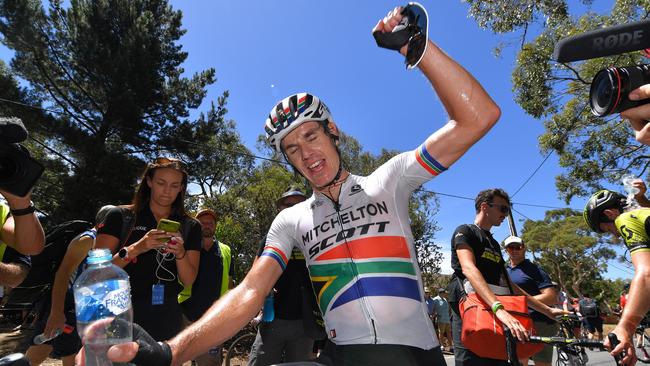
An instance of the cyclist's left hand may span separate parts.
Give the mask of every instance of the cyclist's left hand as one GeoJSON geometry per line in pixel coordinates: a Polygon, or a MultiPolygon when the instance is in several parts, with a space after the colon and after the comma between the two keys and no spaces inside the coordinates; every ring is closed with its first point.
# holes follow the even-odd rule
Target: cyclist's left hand
{"type": "Polygon", "coordinates": [[[615,356],[619,354],[624,350],[626,354],[622,360],[623,364],[627,366],[631,366],[636,365],[637,359],[634,347],[631,341],[631,335],[625,328],[618,326],[612,331],[617,337],[620,343],[612,350],[608,337],[605,337],[604,344],[605,348],[610,351],[611,356],[615,356]]]}

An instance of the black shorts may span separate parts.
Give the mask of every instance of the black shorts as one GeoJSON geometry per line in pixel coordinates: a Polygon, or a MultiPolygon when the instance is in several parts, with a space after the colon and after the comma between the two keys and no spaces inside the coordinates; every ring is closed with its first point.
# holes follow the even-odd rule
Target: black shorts
{"type": "Polygon", "coordinates": [[[596,317],[592,318],[584,318],[584,324],[587,329],[589,333],[593,333],[597,331],[600,333],[604,332],[603,331],[603,319],[600,317],[596,317]]]}
{"type": "Polygon", "coordinates": [[[315,361],[325,365],[350,366],[392,366],[396,365],[405,366],[445,366],[445,361],[440,346],[427,350],[411,346],[386,344],[336,345],[328,340],[322,353],[315,361]]]}
{"type": "MultiPolygon", "coordinates": [[[[71,333],[63,333],[51,340],[44,343],[53,346],[53,350],[51,356],[58,358],[74,355],[81,349],[81,340],[77,332],[76,325],[76,317],[73,297],[71,293],[67,293],[64,308],[65,319],[65,324],[75,327],[71,333]]],[[[30,345],[34,345],[33,341],[33,337],[42,333],[43,333],[49,317],[50,309],[50,300],[44,302],[43,310],[39,315],[37,320],[34,325],[33,335],[30,340],[30,345]]]]}

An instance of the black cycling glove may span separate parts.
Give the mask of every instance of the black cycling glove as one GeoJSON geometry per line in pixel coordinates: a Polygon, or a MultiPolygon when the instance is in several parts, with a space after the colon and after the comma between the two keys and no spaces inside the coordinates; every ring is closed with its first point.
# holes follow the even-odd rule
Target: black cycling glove
{"type": "Polygon", "coordinates": [[[132,362],[137,365],[148,366],[167,366],[171,365],[172,359],[172,354],[170,346],[164,342],[157,342],[141,327],[134,323],[133,326],[133,341],[139,345],[139,349],[135,357],[132,362]]]}

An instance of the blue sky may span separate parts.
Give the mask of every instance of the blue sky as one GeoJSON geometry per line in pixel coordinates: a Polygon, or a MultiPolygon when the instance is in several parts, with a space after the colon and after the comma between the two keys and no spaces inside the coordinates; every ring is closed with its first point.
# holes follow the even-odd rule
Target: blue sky
{"type": "MultiPolygon", "coordinates": [[[[447,116],[429,83],[418,70],[407,71],[400,56],[396,52],[377,48],[370,30],[398,2],[381,0],[365,1],[272,1],[256,0],[246,1],[172,0],[172,6],[183,11],[183,25],[187,32],[180,41],[189,55],[184,67],[190,73],[212,67],[216,68],[217,82],[209,88],[209,94],[200,110],[204,111],[225,89],[230,91],[228,118],[235,119],[243,141],[253,152],[266,115],[279,99],[296,92],[309,91],[326,102],[340,128],[360,141],[366,150],[376,153],[382,148],[404,151],[413,149],[447,121],[447,116]]],[[[529,117],[513,101],[511,73],[515,63],[516,46],[507,48],[499,59],[493,55],[493,48],[502,41],[519,43],[514,35],[496,36],[489,31],[479,29],[473,19],[468,18],[468,5],[459,1],[422,0],[430,16],[429,37],[474,75],[502,108],[502,116],[498,124],[458,162],[442,175],[425,185],[425,189],[446,194],[473,198],[482,188],[501,187],[511,193],[518,189],[544,159],[538,150],[537,138],[543,131],[542,123],[529,117]]],[[[551,155],[538,172],[515,197],[515,220],[520,227],[524,218],[541,219],[546,209],[522,204],[565,207],[555,191],[554,177],[561,172],[555,155],[551,155]]],[[[441,195],[437,220],[442,229],[435,240],[442,245],[447,257],[444,267],[448,270],[449,243],[452,232],[459,224],[472,222],[474,215],[473,201],[441,195]]],[[[612,263],[608,277],[631,278],[631,270],[621,263],[612,263]]],[[[505,223],[492,231],[499,241],[510,234],[505,223]]],[[[570,207],[581,210],[584,199],[572,201],[570,207]]],[[[0,58],[7,61],[11,53],[0,47],[0,58]]]]}

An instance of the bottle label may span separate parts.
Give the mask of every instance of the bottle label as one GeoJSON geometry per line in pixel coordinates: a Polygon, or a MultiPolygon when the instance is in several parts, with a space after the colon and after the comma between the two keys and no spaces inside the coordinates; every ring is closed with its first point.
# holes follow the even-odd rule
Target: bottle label
{"type": "Polygon", "coordinates": [[[76,291],[75,296],[76,313],[78,321],[85,322],[89,322],[95,320],[118,315],[126,311],[131,307],[130,294],[130,288],[127,280],[112,280],[81,288],[76,291]]]}

